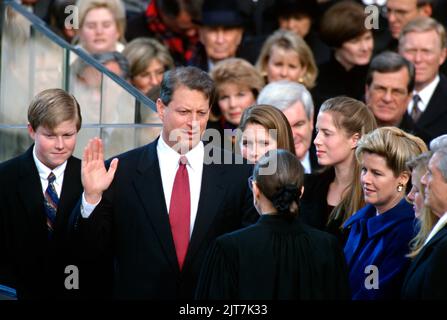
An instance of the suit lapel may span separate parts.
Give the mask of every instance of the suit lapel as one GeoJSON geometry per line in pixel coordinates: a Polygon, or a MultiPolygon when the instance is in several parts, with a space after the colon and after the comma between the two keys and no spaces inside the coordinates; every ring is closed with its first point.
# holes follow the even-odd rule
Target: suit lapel
{"type": "Polygon", "coordinates": [[[399,125],[399,128],[407,132],[413,133],[415,130],[415,124],[408,112],[405,112],[401,121],[399,125]]]}
{"type": "Polygon", "coordinates": [[[185,262],[185,266],[192,259],[208,233],[223,200],[224,196],[223,176],[225,172],[225,165],[208,164],[204,164],[202,178],[201,190],[196,218],[185,262]]]}
{"type": "Polygon", "coordinates": [[[433,238],[424,246],[411,265],[407,273],[406,279],[407,278],[408,279],[415,270],[420,263],[425,257],[426,255],[430,253],[432,249],[436,244],[438,242],[442,239],[447,236],[447,226],[445,226],[440,230],[439,230],[433,238]]]}
{"type": "Polygon", "coordinates": [[[315,172],[321,167],[318,163],[318,159],[316,155],[316,149],[314,144],[312,142],[311,145],[309,149],[309,156],[311,167],[311,173],[314,172],[315,172]]]}
{"type": "Polygon", "coordinates": [[[82,192],[81,175],[80,171],[81,169],[81,161],[71,156],[67,161],[67,165],[64,172],[64,176],[58,208],[56,218],[56,229],[67,228],[67,221],[68,217],[73,209],[71,206],[77,202],[82,192]]]}
{"type": "Polygon", "coordinates": [[[426,110],[422,113],[420,118],[417,124],[422,127],[427,127],[431,122],[435,121],[443,114],[447,112],[447,103],[443,100],[445,100],[445,95],[447,91],[447,81],[442,74],[440,77],[440,81],[437,86],[427,106],[426,110]]]}
{"type": "Polygon", "coordinates": [[[26,152],[21,159],[20,166],[20,176],[18,180],[20,198],[26,210],[26,213],[30,221],[37,221],[38,224],[42,222],[42,226],[45,226],[45,218],[43,202],[44,201],[42,187],[39,176],[32,154],[33,146],[31,146],[26,152]],[[39,208],[38,212],[35,208],[39,208]]]}
{"type": "Polygon", "coordinates": [[[165,254],[170,263],[177,272],[179,271],[176,253],[171,231],[162,184],[161,176],[156,148],[158,140],[158,138],[144,149],[137,166],[137,174],[134,182],[135,192],[137,193],[144,208],[146,216],[148,217],[159,240],[165,254]]]}

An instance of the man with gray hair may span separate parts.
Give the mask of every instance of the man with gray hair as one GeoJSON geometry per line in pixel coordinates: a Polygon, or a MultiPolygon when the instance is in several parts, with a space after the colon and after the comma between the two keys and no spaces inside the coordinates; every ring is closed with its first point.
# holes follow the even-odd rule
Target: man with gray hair
{"type": "Polygon", "coordinates": [[[298,83],[285,80],[270,83],[261,91],[257,99],[257,103],[271,105],[282,111],[288,120],[292,130],[294,141],[296,155],[300,160],[305,170],[305,173],[310,173],[319,168],[314,146],[312,143],[312,137],[314,126],[313,120],[314,118],[314,106],[311,94],[304,86],[298,83]]]}
{"type": "Polygon", "coordinates": [[[425,189],[425,203],[439,219],[426,240],[424,245],[419,253],[413,261],[407,273],[402,290],[402,297],[405,299],[447,299],[447,275],[445,271],[447,268],[447,199],[445,196],[447,193],[447,147],[443,146],[433,154],[429,162],[428,169],[424,176],[421,178],[421,182],[425,189]]]}
{"type": "Polygon", "coordinates": [[[447,121],[447,78],[439,72],[440,67],[446,59],[447,51],[446,33],[443,25],[431,18],[426,17],[416,19],[409,22],[403,29],[399,39],[399,53],[415,65],[415,85],[412,95],[412,99],[407,106],[408,113],[409,113],[418,130],[428,137],[428,141],[440,135],[447,133],[447,126],[445,125],[447,121]]]}
{"type": "Polygon", "coordinates": [[[427,143],[431,140],[416,128],[410,116],[407,112],[407,106],[411,99],[411,95],[414,87],[415,71],[413,64],[403,57],[395,52],[388,51],[375,56],[372,60],[367,75],[365,90],[365,99],[367,105],[373,113],[379,126],[395,126],[407,132],[414,134],[418,136],[427,143]]]}
{"type": "Polygon", "coordinates": [[[440,149],[444,147],[447,147],[447,134],[445,134],[440,136],[439,136],[431,141],[429,145],[429,149],[433,152],[435,152],[440,149]]]}

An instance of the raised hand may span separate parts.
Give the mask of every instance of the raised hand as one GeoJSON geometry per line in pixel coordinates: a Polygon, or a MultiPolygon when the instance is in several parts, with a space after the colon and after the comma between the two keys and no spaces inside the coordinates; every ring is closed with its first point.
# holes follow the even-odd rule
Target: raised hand
{"type": "Polygon", "coordinates": [[[84,150],[82,162],[81,173],[82,185],[83,183],[85,200],[91,204],[97,203],[101,198],[103,193],[110,185],[114,177],[118,164],[118,159],[116,158],[112,160],[108,172],[106,169],[104,163],[104,154],[102,140],[96,137],[90,140],[84,150]]]}

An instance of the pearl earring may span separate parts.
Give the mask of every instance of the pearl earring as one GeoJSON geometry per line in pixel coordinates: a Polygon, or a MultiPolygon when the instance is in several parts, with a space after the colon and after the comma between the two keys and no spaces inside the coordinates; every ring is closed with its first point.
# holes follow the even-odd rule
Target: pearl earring
{"type": "Polygon", "coordinates": [[[401,184],[399,184],[397,188],[398,193],[399,192],[402,192],[403,188],[403,185],[401,184]]]}

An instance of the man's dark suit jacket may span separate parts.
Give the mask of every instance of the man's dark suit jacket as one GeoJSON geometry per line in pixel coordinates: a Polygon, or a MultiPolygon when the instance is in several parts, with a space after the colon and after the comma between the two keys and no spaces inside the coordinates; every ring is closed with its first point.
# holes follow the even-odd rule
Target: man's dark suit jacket
{"type": "MultiPolygon", "coordinates": [[[[247,178],[252,174],[252,166],[244,164],[204,164],[200,197],[197,214],[187,254],[182,271],[179,270],[163,189],[156,147],[158,139],[150,144],[118,156],[119,164],[112,184],[104,193],[101,201],[88,219],[78,218],[76,225],[76,231],[86,242],[90,249],[96,250],[102,254],[109,252],[113,255],[115,263],[115,278],[114,283],[115,297],[120,298],[149,299],[193,299],[202,262],[210,244],[217,236],[255,222],[258,216],[253,206],[252,194],[248,188],[247,178]]],[[[80,214],[79,207],[73,214],[80,214]]]]}
{"type": "Polygon", "coordinates": [[[440,80],[425,110],[415,124],[410,116],[406,112],[399,128],[418,136],[428,144],[433,139],[439,136],[447,133],[447,77],[440,73],[440,80]]]}
{"type": "Polygon", "coordinates": [[[72,293],[65,289],[64,280],[69,275],[65,274],[65,266],[73,263],[70,259],[70,253],[67,234],[68,219],[82,192],[81,175],[81,161],[73,157],[69,158],[64,174],[63,183],[53,236],[51,240],[48,239],[43,191],[37,168],[33,159],[33,145],[25,153],[15,158],[0,164],[0,283],[17,289],[18,298],[62,298],[72,293]]]}
{"type": "Polygon", "coordinates": [[[315,146],[313,142],[315,138],[314,136],[312,139],[312,142],[309,149],[309,156],[311,167],[311,173],[314,173],[318,171],[321,167],[318,162],[318,159],[316,155],[316,150],[315,146]]]}
{"type": "Polygon", "coordinates": [[[440,230],[435,235],[422,249],[411,264],[406,276],[402,289],[402,299],[447,299],[447,225],[440,230]]]}
{"type": "Polygon", "coordinates": [[[423,140],[427,145],[431,142],[431,137],[417,128],[413,120],[410,115],[406,112],[405,112],[401,121],[398,127],[408,133],[410,133],[417,136],[423,140]]]}

